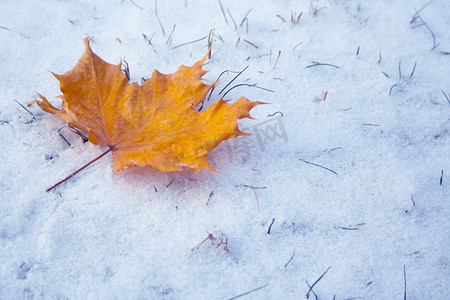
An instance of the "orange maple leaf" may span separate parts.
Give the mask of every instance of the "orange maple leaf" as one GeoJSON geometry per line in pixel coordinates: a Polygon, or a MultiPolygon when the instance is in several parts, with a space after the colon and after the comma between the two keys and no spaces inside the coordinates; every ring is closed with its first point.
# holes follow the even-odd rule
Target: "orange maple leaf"
{"type": "Polygon", "coordinates": [[[84,38],[85,51],[75,67],[62,75],[52,74],[59,80],[62,93],[62,109],[55,108],[45,97],[38,94],[41,100],[34,100],[29,105],[36,103],[45,111],[56,115],[74,127],[88,132],[89,140],[93,143],[110,149],[106,152],[112,152],[114,162],[113,172],[121,172],[128,168],[147,166],[160,171],[167,171],[187,169],[195,171],[202,169],[216,172],[207,159],[207,153],[218,145],[223,140],[246,134],[238,129],[237,120],[243,118],[251,118],[249,112],[253,107],[264,102],[252,102],[243,97],[231,105],[221,98],[206,110],[199,113],[193,108],[202,102],[208,92],[217,82],[207,85],[202,83],[200,79],[206,72],[202,68],[207,56],[190,67],[182,65],[175,73],[166,75],[155,70],[150,78],[141,85],[127,82],[126,76],[121,69],[121,62],[115,65],[105,62],[91,50],[88,38],[84,38]]]}

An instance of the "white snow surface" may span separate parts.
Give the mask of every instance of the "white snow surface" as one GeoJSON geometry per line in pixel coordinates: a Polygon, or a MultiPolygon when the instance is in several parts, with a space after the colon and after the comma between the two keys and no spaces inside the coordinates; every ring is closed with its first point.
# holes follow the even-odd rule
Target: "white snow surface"
{"type": "MultiPolygon", "coordinates": [[[[155,14],[155,1],[131,0],[91,1],[40,0],[1,0],[0,5],[0,299],[227,299],[238,296],[244,299],[379,299],[405,299],[450,299],[450,103],[445,96],[450,97],[450,1],[444,0],[378,0],[289,1],[185,0],[158,1],[155,14]],[[238,84],[254,84],[274,92],[243,85],[230,90],[225,99],[237,100],[242,95],[253,101],[269,102],[252,109],[254,119],[239,120],[240,128],[254,134],[223,142],[208,155],[213,167],[229,176],[204,171],[163,173],[143,167],[112,174],[112,155],[107,155],[50,192],[45,190],[106,150],[82,140],[57,117],[41,111],[37,106],[22,109],[40,93],[58,106],[59,84],[49,71],[61,74],[73,68],[84,50],[83,38],[89,35],[93,52],[114,65],[122,58],[129,64],[132,82],[150,77],[155,68],[164,73],[173,73],[181,64],[191,65],[207,52],[209,31],[215,28],[211,55],[204,68],[210,70],[202,80],[211,84],[223,70],[239,71],[249,66],[226,90],[238,84]]],[[[237,74],[230,72],[223,74],[206,107],[221,97],[219,93],[237,74]]]]}

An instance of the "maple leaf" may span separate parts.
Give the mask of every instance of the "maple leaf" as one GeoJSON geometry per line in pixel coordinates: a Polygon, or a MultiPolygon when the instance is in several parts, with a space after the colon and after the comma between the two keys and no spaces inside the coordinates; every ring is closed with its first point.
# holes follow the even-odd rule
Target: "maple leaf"
{"type": "Polygon", "coordinates": [[[207,71],[201,69],[207,56],[190,67],[181,65],[175,73],[166,75],[155,70],[150,78],[141,85],[134,83],[128,83],[126,76],[121,69],[122,62],[116,65],[105,62],[91,50],[88,38],[84,38],[85,51],[75,67],[62,75],[53,74],[60,82],[62,109],[55,108],[45,97],[38,94],[41,100],[34,100],[29,105],[36,103],[45,111],[56,115],[74,127],[88,132],[89,141],[103,147],[109,147],[108,152],[112,152],[114,164],[113,171],[118,172],[134,167],[147,166],[160,171],[167,171],[187,169],[195,171],[202,169],[217,172],[210,164],[206,154],[224,140],[247,134],[239,130],[237,120],[243,118],[251,118],[249,112],[253,107],[264,102],[252,102],[243,97],[231,105],[221,98],[206,110],[199,113],[194,107],[201,103],[208,92],[217,82],[207,85],[201,82],[201,78],[207,71]]]}

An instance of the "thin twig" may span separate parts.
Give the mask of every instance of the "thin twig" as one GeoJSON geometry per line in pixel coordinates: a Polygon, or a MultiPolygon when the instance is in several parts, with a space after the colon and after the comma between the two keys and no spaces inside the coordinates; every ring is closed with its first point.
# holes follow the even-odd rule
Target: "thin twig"
{"type": "Polygon", "coordinates": [[[340,229],[347,230],[351,230],[349,231],[355,230],[359,230],[359,227],[340,227],[340,229]]]}
{"type": "Polygon", "coordinates": [[[210,30],[208,37],[208,58],[211,59],[212,45],[214,34],[215,29],[214,28],[210,30]]]}
{"type": "Polygon", "coordinates": [[[133,0],[129,0],[133,5],[142,10],[143,8],[136,4],[133,0]]]}
{"type": "Polygon", "coordinates": [[[71,145],[67,139],[60,133],[58,133],[61,138],[67,143],[70,148],[71,146],[71,145]]]}
{"type": "Polygon", "coordinates": [[[416,14],[414,14],[410,22],[410,24],[414,23],[418,17],[417,13],[418,14],[419,13],[433,2],[433,0],[432,0],[427,3],[421,8],[417,11],[416,9],[416,14]]]}
{"type": "Polygon", "coordinates": [[[236,186],[245,187],[246,187],[254,189],[264,189],[268,187],[257,187],[251,186],[244,184],[241,184],[236,186]]]}
{"type": "Polygon", "coordinates": [[[281,16],[280,15],[276,15],[276,17],[280,18],[284,23],[286,23],[285,19],[281,16]]]}
{"type": "Polygon", "coordinates": [[[235,46],[237,47],[240,41],[241,37],[240,35],[238,38],[235,46]]]}
{"type": "Polygon", "coordinates": [[[214,36],[218,38],[223,44],[224,42],[224,41],[220,35],[221,34],[216,34],[218,35],[214,34],[214,36]]]}
{"type": "MultiPolygon", "coordinates": [[[[229,85],[243,73],[249,66],[246,66],[243,70],[238,73],[220,92],[219,91],[219,96],[229,85]]],[[[221,76],[223,74],[222,72],[221,76]]]]}
{"type": "Polygon", "coordinates": [[[275,91],[261,87],[260,87],[255,84],[239,84],[231,88],[226,92],[224,94],[222,97],[223,98],[232,90],[235,88],[242,86],[254,87],[260,89],[270,92],[275,92],[275,91]]]}
{"type": "Polygon", "coordinates": [[[291,12],[291,22],[293,25],[297,25],[298,24],[303,13],[302,11],[298,16],[296,16],[296,12],[291,12]]]}
{"type": "Polygon", "coordinates": [[[208,199],[206,203],[206,205],[208,205],[211,198],[214,194],[214,191],[211,191],[208,197],[208,199]]]}
{"type": "Polygon", "coordinates": [[[236,30],[237,30],[237,26],[235,21],[228,8],[227,7],[227,11],[234,25],[235,29],[236,30]]]}
{"type": "Polygon", "coordinates": [[[247,21],[247,17],[252,10],[251,8],[244,16],[240,24],[240,27],[242,27],[242,26],[245,21],[246,19],[247,21]]]}
{"type": "Polygon", "coordinates": [[[335,174],[336,175],[338,175],[338,173],[326,167],[310,162],[306,161],[307,160],[299,159],[302,161],[308,164],[309,164],[322,168],[331,172],[335,174]]]}
{"type": "Polygon", "coordinates": [[[87,167],[107,154],[113,150],[113,147],[111,147],[106,151],[104,152],[100,155],[83,166],[68,176],[62,180],[58,182],[52,186],[46,189],[46,192],[48,192],[69,179],[87,167]]]}
{"type": "Polygon", "coordinates": [[[57,132],[61,138],[63,138],[65,142],[70,146],[68,147],[71,147],[71,143],[70,145],[69,141],[59,132],[66,126],[62,126],[57,132]]]}
{"type": "Polygon", "coordinates": [[[267,115],[267,118],[275,116],[277,114],[281,114],[279,115],[283,116],[283,113],[280,111],[276,111],[275,113],[267,115]]]}
{"type": "Polygon", "coordinates": [[[271,234],[270,233],[271,230],[273,223],[274,225],[275,219],[274,217],[270,225],[269,224],[269,228],[267,234],[271,234]]]}
{"type": "Polygon", "coordinates": [[[279,50],[277,58],[275,63],[273,67],[274,70],[277,64],[281,54],[281,50],[279,50]]]}
{"type": "Polygon", "coordinates": [[[258,197],[254,188],[253,187],[253,191],[256,199],[258,211],[260,213],[261,212],[260,209],[260,205],[258,197]]]}
{"type": "Polygon", "coordinates": [[[311,65],[305,67],[305,68],[309,68],[317,66],[328,66],[340,69],[340,67],[332,64],[324,63],[317,62],[313,61],[311,65]]]}
{"type": "Polygon", "coordinates": [[[123,59],[122,65],[123,69],[122,70],[126,76],[127,80],[128,81],[129,81],[131,77],[130,76],[130,72],[129,65],[125,59],[123,59]]]}
{"type": "Polygon", "coordinates": [[[311,1],[310,5],[310,9],[309,10],[310,14],[313,14],[311,15],[316,16],[319,11],[328,7],[325,6],[318,8],[314,6],[313,5],[311,1]]]}
{"type": "Polygon", "coordinates": [[[313,287],[319,282],[328,271],[331,267],[328,267],[326,271],[311,285],[309,290],[308,291],[306,295],[306,298],[309,299],[309,293],[312,292],[313,287]]]}
{"type": "Polygon", "coordinates": [[[392,92],[393,88],[397,86],[397,84],[393,84],[395,85],[392,85],[389,92],[389,96],[393,95],[392,94],[392,92]]]}
{"type": "Polygon", "coordinates": [[[257,46],[251,42],[245,39],[244,38],[244,42],[245,42],[256,48],[258,48],[258,46],[257,46]]]}
{"type": "Polygon", "coordinates": [[[361,226],[365,225],[365,223],[362,223],[358,224],[354,227],[337,227],[337,228],[345,230],[350,230],[350,231],[354,230],[358,230],[362,227],[361,226]]]}
{"type": "Polygon", "coordinates": [[[417,60],[414,65],[413,69],[409,77],[410,79],[412,77],[415,71],[417,63],[417,60]]]}
{"type": "Polygon", "coordinates": [[[157,0],[155,0],[155,10],[154,8],[155,14],[156,16],[160,26],[163,33],[163,36],[165,36],[165,31],[158,15],[157,8],[157,0]]]}
{"type": "MultiPolygon", "coordinates": [[[[226,70],[224,71],[217,77],[216,82],[218,82],[221,76],[225,73],[231,72],[234,73],[239,73],[243,71],[236,71],[226,70]]],[[[209,101],[212,94],[214,90],[217,85],[214,85],[210,91],[209,95],[207,99],[209,101]]]]}
{"type": "Polygon", "coordinates": [[[218,248],[221,246],[223,246],[223,250],[227,252],[229,252],[228,245],[228,239],[226,235],[222,233],[221,234],[218,238],[214,237],[214,235],[208,232],[208,236],[201,242],[195,247],[190,250],[192,251],[197,250],[208,240],[210,240],[212,245],[218,248]]]}
{"type": "MultiPolygon", "coordinates": [[[[319,300],[319,299],[316,293],[312,290],[312,286],[307,282],[309,281],[305,281],[307,285],[310,289],[310,290],[313,294],[315,298],[315,300],[319,300]]],[[[309,296],[307,296],[307,299],[309,299],[309,296]]],[[[334,298],[333,300],[335,300],[334,298]]]]}
{"type": "Polygon", "coordinates": [[[444,91],[442,91],[442,92],[449,104],[450,104],[450,100],[448,96],[446,95],[444,91]]]}
{"type": "Polygon", "coordinates": [[[294,50],[300,45],[304,43],[302,42],[298,43],[293,49],[294,50]]]}
{"type": "Polygon", "coordinates": [[[29,111],[26,107],[21,104],[21,103],[14,99],[14,101],[18,104],[31,115],[34,117],[34,114],[29,111]]]}
{"type": "Polygon", "coordinates": [[[68,128],[81,137],[83,141],[83,143],[85,143],[90,140],[82,133],[77,129],[76,128],[69,124],[68,123],[68,128]]]}
{"type": "Polygon", "coordinates": [[[228,21],[223,7],[220,0],[218,0],[221,10],[225,20],[226,24],[228,24],[228,21]]]}
{"type": "Polygon", "coordinates": [[[153,37],[155,36],[156,32],[154,33],[153,34],[150,39],[143,33],[142,34],[145,41],[154,48],[154,47],[151,41],[152,41],[153,37]]]}
{"type": "MultiPolygon", "coordinates": [[[[428,25],[422,18],[419,13],[420,12],[416,10],[416,13],[413,18],[412,22],[416,21],[418,19],[423,23],[418,26],[424,25],[428,30],[432,36],[433,40],[433,46],[431,50],[432,51],[440,44],[436,44],[436,37],[434,33],[430,27],[428,25]]],[[[430,1],[425,7],[430,3],[432,2],[430,1]]],[[[416,27],[412,27],[414,28],[418,27],[417,25],[416,27]]]]}
{"type": "Polygon", "coordinates": [[[167,45],[169,42],[169,40],[171,44],[171,39],[173,34],[176,27],[176,24],[174,24],[173,28],[166,42],[167,45]]]}
{"type": "Polygon", "coordinates": [[[268,284],[266,284],[262,286],[252,290],[239,295],[228,299],[228,300],[232,300],[242,297],[259,290],[264,288],[270,285],[268,284]]]}
{"type": "Polygon", "coordinates": [[[286,268],[290,262],[291,262],[295,254],[295,251],[294,251],[291,257],[285,265],[284,268],[286,268]]]}
{"type": "Polygon", "coordinates": [[[207,38],[209,36],[205,36],[201,38],[197,40],[196,40],[181,44],[172,48],[173,49],[174,49],[190,44],[198,42],[203,40],[207,38]]]}
{"type": "Polygon", "coordinates": [[[222,44],[217,50],[218,51],[214,51],[216,52],[211,56],[211,59],[215,57],[219,52],[221,50],[223,46],[222,44]]]}
{"type": "Polygon", "coordinates": [[[255,187],[243,184],[241,184],[237,186],[247,187],[252,189],[255,195],[256,200],[258,209],[259,214],[260,213],[260,209],[259,200],[258,198],[255,190],[258,189],[264,189],[267,187],[255,187]]]}
{"type": "Polygon", "coordinates": [[[404,282],[404,300],[408,299],[407,298],[407,290],[406,275],[406,269],[404,264],[403,268],[404,282]]]}
{"type": "Polygon", "coordinates": [[[167,188],[175,181],[175,177],[166,185],[166,189],[167,188]]]}

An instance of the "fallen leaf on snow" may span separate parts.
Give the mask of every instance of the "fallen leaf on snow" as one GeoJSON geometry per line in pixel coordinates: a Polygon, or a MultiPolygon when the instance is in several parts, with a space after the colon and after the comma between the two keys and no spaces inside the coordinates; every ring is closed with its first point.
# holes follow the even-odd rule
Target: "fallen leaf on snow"
{"type": "Polygon", "coordinates": [[[29,105],[36,103],[45,111],[56,115],[74,127],[87,131],[90,142],[109,149],[114,159],[113,172],[119,172],[132,167],[148,166],[159,171],[167,171],[187,169],[195,171],[202,169],[216,172],[207,159],[207,153],[218,145],[223,140],[246,134],[238,129],[237,120],[243,118],[251,118],[249,112],[253,107],[264,102],[252,102],[243,97],[231,105],[221,99],[200,113],[193,108],[202,102],[208,92],[216,83],[209,85],[203,84],[200,79],[207,71],[201,70],[207,56],[190,67],[182,65],[175,73],[166,75],[155,70],[150,78],[141,85],[127,82],[126,76],[121,69],[121,63],[115,65],[105,62],[90,49],[89,40],[84,38],[86,50],[75,67],[62,75],[53,74],[60,82],[62,109],[55,108],[45,97],[38,94],[41,100],[34,100],[29,105]]]}

